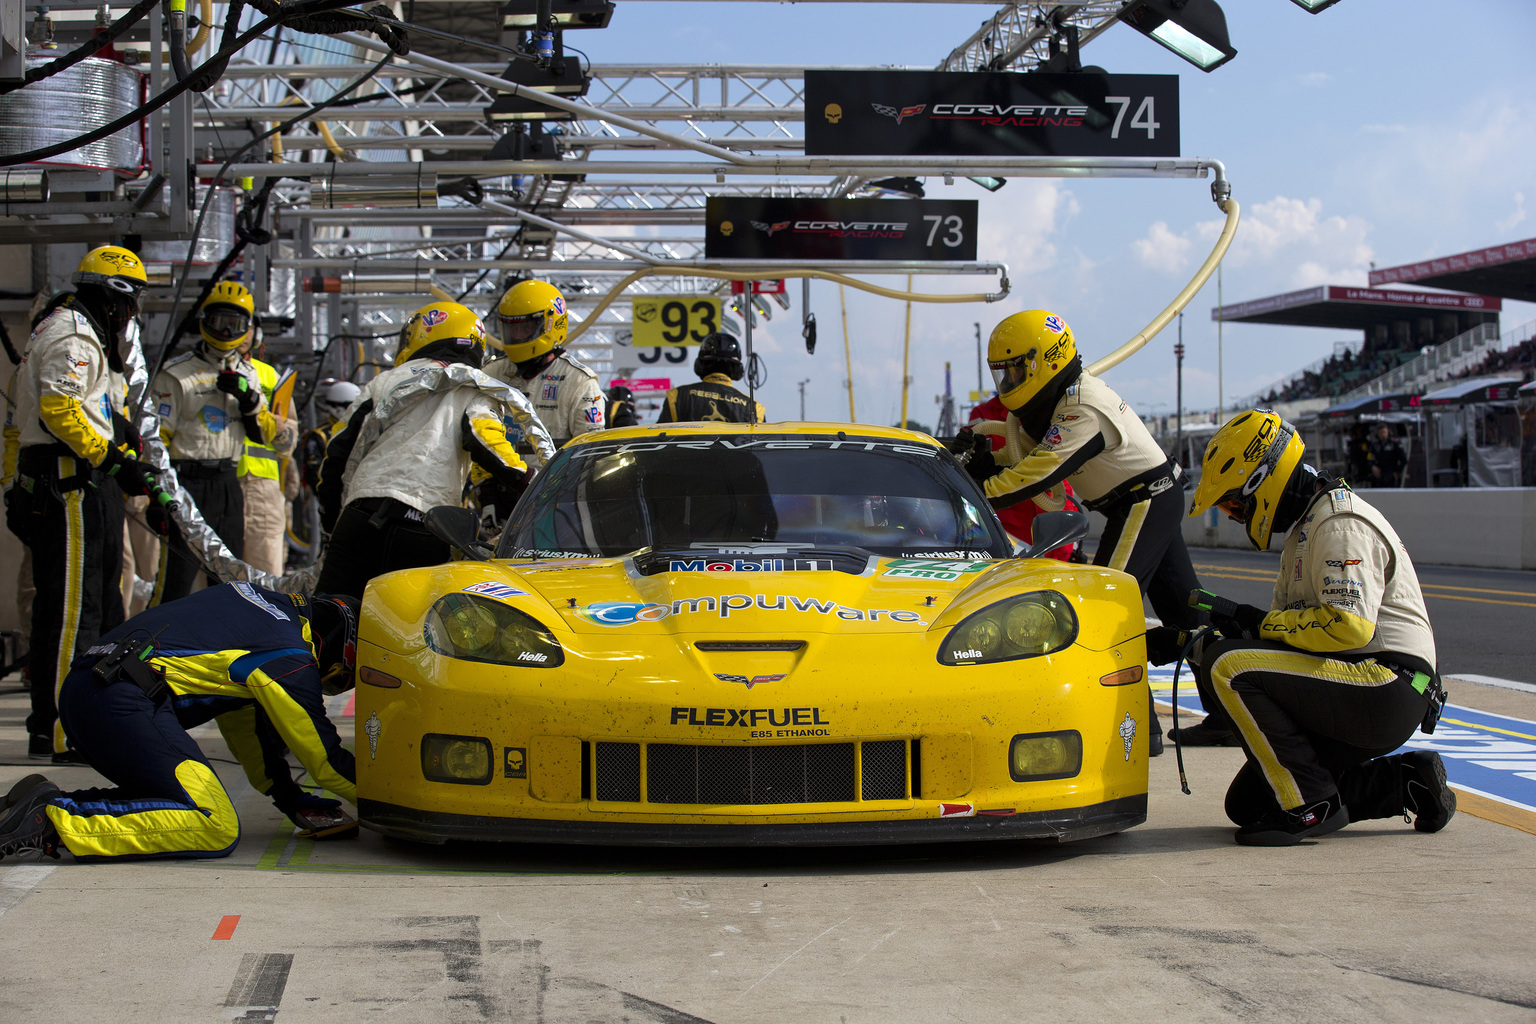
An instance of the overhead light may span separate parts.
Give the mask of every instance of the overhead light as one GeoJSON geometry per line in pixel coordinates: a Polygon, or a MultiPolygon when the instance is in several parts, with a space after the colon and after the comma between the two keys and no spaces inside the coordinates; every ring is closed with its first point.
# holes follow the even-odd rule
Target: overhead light
{"type": "Polygon", "coordinates": [[[1000,177],[984,176],[968,176],[968,180],[982,187],[990,192],[995,192],[1002,188],[1006,183],[1006,179],[1000,177]]]}
{"type": "MultiPolygon", "coordinates": [[[[573,29],[598,29],[607,27],[614,11],[614,4],[608,0],[551,0],[551,13],[554,27],[573,29]]],[[[537,0],[513,0],[501,8],[503,29],[513,30],[537,28],[537,0]]]]}
{"type": "Polygon", "coordinates": [[[1335,4],[1339,0],[1293,0],[1294,3],[1306,10],[1310,13],[1315,14],[1335,4]]]}
{"type": "MultiPolygon", "coordinates": [[[[520,86],[569,98],[585,95],[590,85],[590,75],[573,63],[565,66],[565,74],[556,75],[550,70],[526,61],[512,61],[500,77],[520,86]]],[[[508,93],[502,93],[483,111],[490,121],[567,121],[576,119],[576,114],[508,93]]]]}
{"type": "Polygon", "coordinates": [[[923,184],[915,177],[892,177],[868,182],[863,188],[873,191],[882,197],[903,198],[924,198],[925,192],[923,184]]]}
{"type": "Polygon", "coordinates": [[[1204,71],[1209,72],[1230,60],[1237,52],[1230,44],[1224,13],[1216,0],[1131,0],[1117,13],[1117,18],[1156,41],[1204,71]]]}

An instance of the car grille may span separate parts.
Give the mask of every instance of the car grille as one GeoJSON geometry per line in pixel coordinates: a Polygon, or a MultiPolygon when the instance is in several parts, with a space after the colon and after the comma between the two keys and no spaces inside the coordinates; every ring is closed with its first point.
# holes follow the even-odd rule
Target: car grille
{"type": "Polygon", "coordinates": [[[858,800],[899,800],[908,797],[908,741],[900,739],[852,743],[740,746],[718,746],[654,743],[646,745],[644,796],[641,792],[640,743],[597,742],[594,746],[594,792],[597,800],[700,805],[764,805],[798,803],[846,803],[858,800]]]}

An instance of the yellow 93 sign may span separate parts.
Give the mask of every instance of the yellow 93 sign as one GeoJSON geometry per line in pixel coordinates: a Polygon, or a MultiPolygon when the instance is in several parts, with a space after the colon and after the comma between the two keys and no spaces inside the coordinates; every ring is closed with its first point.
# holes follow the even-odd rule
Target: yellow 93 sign
{"type": "Polygon", "coordinates": [[[632,344],[636,347],[698,345],[710,334],[720,330],[722,304],[720,298],[704,295],[666,295],[642,297],[632,299],[632,344]]]}

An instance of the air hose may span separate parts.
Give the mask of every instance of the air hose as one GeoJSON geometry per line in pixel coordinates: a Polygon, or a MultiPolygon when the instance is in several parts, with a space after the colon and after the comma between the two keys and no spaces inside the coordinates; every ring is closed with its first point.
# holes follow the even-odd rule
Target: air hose
{"type": "Polygon", "coordinates": [[[169,29],[168,49],[174,76],[177,82],[185,81],[191,72],[186,49],[186,0],[167,0],[168,25],[169,29]]]}
{"type": "Polygon", "coordinates": [[[607,293],[588,316],[567,334],[567,343],[580,336],[632,284],[655,273],[733,281],[743,281],[770,278],[807,278],[827,280],[885,297],[907,301],[935,303],[997,302],[1009,293],[1009,284],[1005,267],[999,292],[950,295],[906,292],[877,285],[837,272],[814,270],[776,270],[769,272],[747,272],[725,271],[693,267],[673,267],[664,265],[643,268],[628,275],[607,293]]]}

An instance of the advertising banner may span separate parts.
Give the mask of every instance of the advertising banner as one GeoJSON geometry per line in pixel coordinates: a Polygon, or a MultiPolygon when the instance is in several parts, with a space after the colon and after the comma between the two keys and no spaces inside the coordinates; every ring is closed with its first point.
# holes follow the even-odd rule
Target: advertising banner
{"type": "Polygon", "coordinates": [[[1123,75],[980,72],[811,70],[805,73],[805,151],[807,155],[1177,157],[1180,153],[1177,75],[1123,75]]]}

